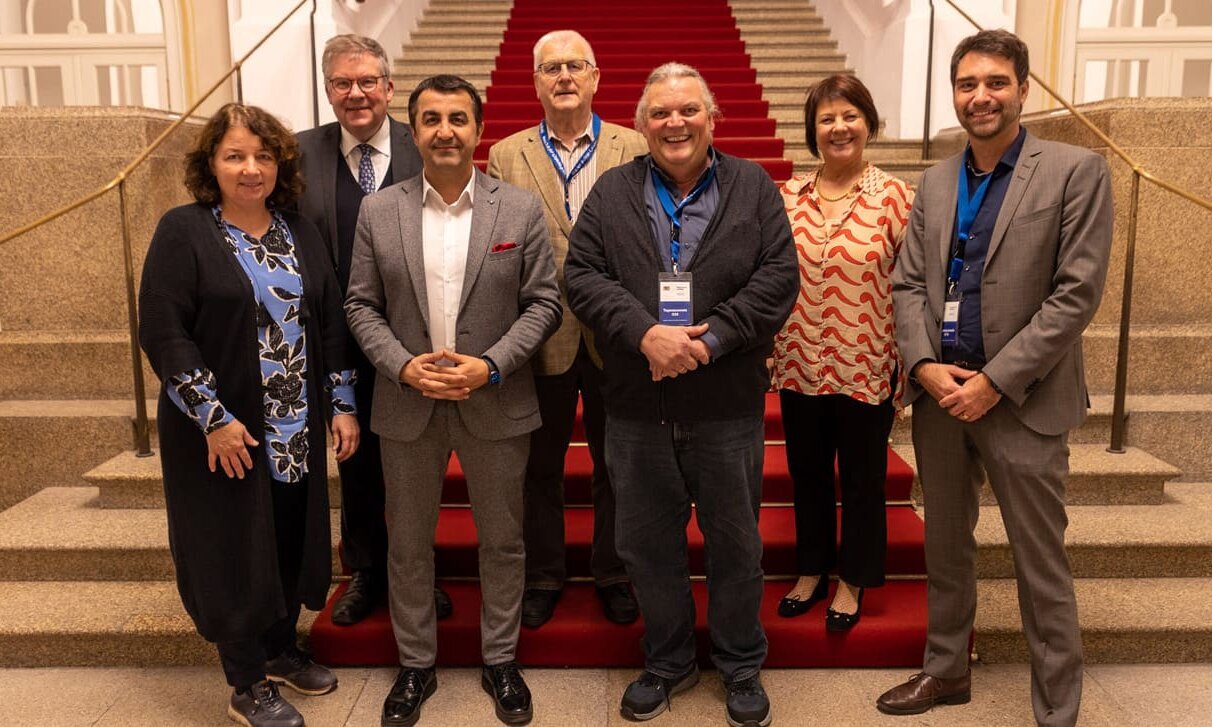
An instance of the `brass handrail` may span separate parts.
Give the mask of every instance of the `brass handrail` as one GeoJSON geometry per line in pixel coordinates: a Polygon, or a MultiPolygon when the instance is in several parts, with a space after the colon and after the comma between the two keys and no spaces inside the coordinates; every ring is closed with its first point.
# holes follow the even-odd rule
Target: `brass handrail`
{"type": "Polygon", "coordinates": [[[135,404],[135,443],[137,456],[151,456],[151,451],[141,353],[138,343],[138,320],[133,258],[125,183],[132,172],[148,159],[150,155],[235,73],[239,85],[241,69],[245,62],[299,10],[311,0],[300,1],[255,44],[197,100],[149,144],[108,183],[78,199],[0,237],[0,246],[99,198],[114,188],[118,188],[122,235],[125,281],[128,311],[128,324],[131,348],[135,404]]]}
{"type": "MultiPolygon", "coordinates": [[[[1054,90],[1034,72],[1029,72],[1030,78],[1061,105],[1131,168],[1132,176],[1132,188],[1129,212],[1124,275],[1116,365],[1116,370],[1109,452],[1123,453],[1126,415],[1125,409],[1132,291],[1140,189],[1140,182],[1142,178],[1163,189],[1206,209],[1212,211],[1212,202],[1162,179],[1145,169],[1085,115],[1054,90]]],[[[983,30],[982,26],[952,0],[945,1],[977,30],[983,30]]],[[[926,134],[929,135],[928,106],[926,134]]],[[[934,31],[932,23],[930,35],[933,39],[934,31]]]]}

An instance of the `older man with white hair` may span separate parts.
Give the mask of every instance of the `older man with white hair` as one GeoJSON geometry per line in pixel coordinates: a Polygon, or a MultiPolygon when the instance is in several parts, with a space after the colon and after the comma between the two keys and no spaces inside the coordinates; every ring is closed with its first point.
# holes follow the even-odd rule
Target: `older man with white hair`
{"type": "Polygon", "coordinates": [[[632,623],[639,611],[614,544],[614,498],[604,459],[604,416],[602,400],[602,371],[587,328],[568,311],[562,268],[568,249],[568,239],[583,204],[599,175],[647,151],[643,137],[634,131],[602,120],[591,110],[600,75],[591,45],[574,30],[556,30],[543,35],[534,46],[534,84],[544,113],[542,122],[493,144],[489,154],[488,174],[535,193],[541,198],[555,258],[564,311],[563,324],[544,345],[535,360],[535,382],[543,424],[533,435],[525,482],[524,533],[526,552],[526,585],[522,608],[522,624],[535,629],[551,619],[566,577],[563,479],[566,453],[571,439],[579,395],[589,451],[593,462],[591,492],[594,514],[591,571],[606,618],[616,623],[632,623]]]}

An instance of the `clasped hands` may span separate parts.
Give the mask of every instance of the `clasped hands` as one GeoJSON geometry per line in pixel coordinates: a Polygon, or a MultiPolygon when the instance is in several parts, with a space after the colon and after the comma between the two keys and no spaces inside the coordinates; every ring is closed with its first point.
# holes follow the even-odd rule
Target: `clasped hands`
{"type": "Polygon", "coordinates": [[[456,401],[468,399],[472,391],[485,385],[489,378],[488,364],[480,357],[460,354],[446,349],[436,352],[419,354],[408,361],[400,372],[399,380],[418,391],[427,398],[456,401]],[[444,359],[455,363],[450,365],[438,363],[444,359]]]}
{"type": "Polygon", "coordinates": [[[985,374],[949,364],[933,362],[924,362],[915,367],[913,374],[921,386],[951,415],[965,422],[974,422],[984,416],[1003,397],[993,387],[989,377],[985,374]]]}
{"type": "Polygon", "coordinates": [[[665,378],[674,378],[681,374],[685,374],[711,361],[711,350],[701,337],[708,331],[708,324],[703,323],[693,326],[674,326],[659,324],[654,325],[646,331],[640,342],[640,351],[648,360],[653,382],[665,378]]]}

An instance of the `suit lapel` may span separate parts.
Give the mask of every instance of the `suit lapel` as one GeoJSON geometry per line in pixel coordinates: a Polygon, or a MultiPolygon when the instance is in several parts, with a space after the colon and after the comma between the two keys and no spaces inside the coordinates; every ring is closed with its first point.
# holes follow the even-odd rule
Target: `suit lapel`
{"type": "MultiPolygon", "coordinates": [[[[499,210],[498,197],[499,182],[476,170],[474,174],[476,187],[472,216],[463,286],[460,298],[459,313],[461,315],[487,255],[497,215],[499,210]]],[[[523,244],[520,239],[517,244],[523,244]]]]}
{"type": "Polygon", "coordinates": [[[570,234],[571,228],[564,205],[563,189],[556,172],[543,146],[536,127],[533,134],[526,136],[521,151],[524,159],[544,202],[548,209],[549,217],[556,220],[566,236],[570,234]]]}
{"type": "Polygon", "coordinates": [[[955,234],[955,221],[958,196],[958,175],[963,165],[963,152],[942,163],[944,167],[943,176],[945,193],[942,198],[943,202],[942,208],[947,223],[940,225],[940,237],[938,241],[938,247],[943,271],[948,270],[953,245],[956,241],[955,234]]]}
{"type": "Polygon", "coordinates": [[[388,116],[391,156],[390,165],[393,183],[400,183],[416,174],[409,167],[408,161],[409,157],[408,150],[410,140],[408,137],[411,132],[404,132],[402,124],[396,122],[388,116]]]}
{"type": "Polygon", "coordinates": [[[404,258],[416,297],[418,310],[427,328],[429,326],[426,281],[423,248],[423,194],[419,178],[414,178],[414,183],[399,185],[400,195],[398,201],[398,221],[404,258]]]}
{"type": "Polygon", "coordinates": [[[1025,140],[1004,199],[994,226],[986,259],[986,268],[993,258],[1024,195],[1038,165],[1040,151],[1029,134],[1025,140]]]}
{"type": "Polygon", "coordinates": [[[324,166],[324,173],[320,174],[321,196],[324,209],[324,218],[327,224],[326,239],[329,243],[329,249],[334,265],[339,263],[337,219],[336,182],[340,169],[339,165],[343,163],[340,147],[340,124],[332,124],[325,132],[324,149],[321,153],[321,162],[324,166]]]}

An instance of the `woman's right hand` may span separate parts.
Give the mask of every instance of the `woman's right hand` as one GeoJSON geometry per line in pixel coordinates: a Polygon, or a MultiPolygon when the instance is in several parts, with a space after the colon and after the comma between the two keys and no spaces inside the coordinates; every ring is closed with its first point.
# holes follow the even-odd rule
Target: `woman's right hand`
{"type": "Polygon", "coordinates": [[[243,479],[246,470],[251,470],[253,466],[252,456],[248,448],[257,446],[258,442],[250,435],[245,427],[239,420],[234,420],[206,435],[208,450],[208,466],[212,473],[216,471],[216,463],[220,464],[228,477],[243,479]]]}

